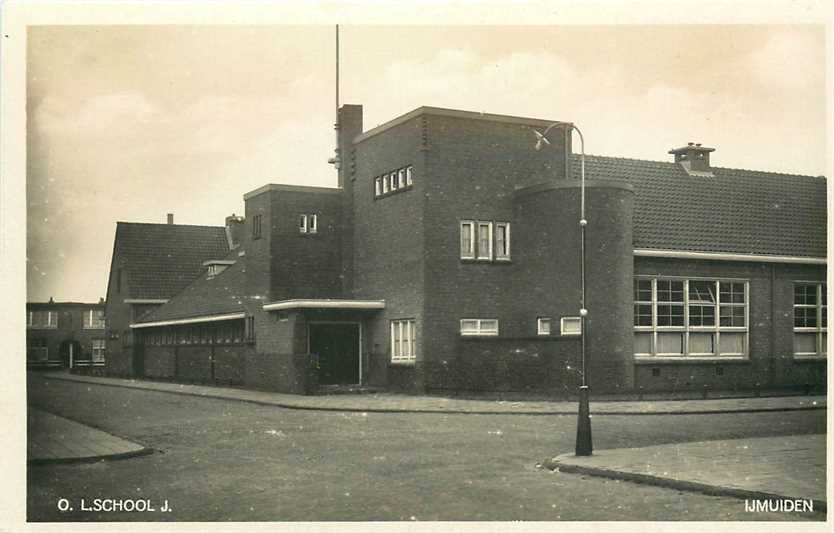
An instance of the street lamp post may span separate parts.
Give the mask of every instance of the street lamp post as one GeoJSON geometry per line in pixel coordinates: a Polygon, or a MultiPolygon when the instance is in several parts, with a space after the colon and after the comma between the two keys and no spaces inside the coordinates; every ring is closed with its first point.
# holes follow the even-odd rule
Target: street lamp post
{"type": "Polygon", "coordinates": [[[580,231],[580,305],[581,369],[581,385],[579,389],[579,401],[575,452],[577,456],[585,456],[592,455],[593,451],[589,401],[589,388],[587,378],[587,366],[586,347],[587,327],[586,320],[588,313],[586,306],[586,228],[588,223],[585,214],[585,161],[584,138],[582,133],[578,127],[572,123],[556,122],[547,127],[543,133],[537,130],[533,130],[537,138],[535,149],[540,150],[544,144],[551,145],[546,135],[554,126],[564,126],[567,131],[573,130],[578,133],[580,140],[580,217],[579,221],[580,231]]]}

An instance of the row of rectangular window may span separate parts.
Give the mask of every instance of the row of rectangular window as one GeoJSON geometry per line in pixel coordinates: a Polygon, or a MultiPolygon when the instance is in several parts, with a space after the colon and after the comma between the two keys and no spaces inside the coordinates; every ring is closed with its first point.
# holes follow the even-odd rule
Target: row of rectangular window
{"type": "Polygon", "coordinates": [[[490,261],[509,261],[511,257],[511,239],[510,222],[463,220],[460,224],[460,258],[467,260],[490,261]]]}
{"type": "MultiPolygon", "coordinates": [[[[30,339],[27,348],[27,361],[44,362],[49,360],[49,351],[46,339],[30,339]]],[[[106,344],[105,339],[91,339],[91,359],[93,363],[101,363],[105,362],[106,344]]]]}
{"type": "Polygon", "coordinates": [[[222,323],[179,326],[152,329],[143,334],[143,340],[146,345],[201,345],[224,344],[238,344],[254,341],[254,335],[253,328],[242,320],[235,320],[222,323]]]}
{"type": "MultiPolygon", "coordinates": [[[[55,311],[29,311],[27,314],[27,327],[38,329],[50,329],[58,327],[58,313],[55,311]]],[[[88,310],[83,312],[82,317],[82,329],[105,329],[104,310],[88,310]]]]}
{"type": "MultiPolygon", "coordinates": [[[[460,320],[460,335],[465,336],[495,336],[499,335],[499,323],[498,319],[483,319],[468,318],[460,320]]],[[[560,320],[560,334],[566,336],[581,335],[581,317],[562,317],[560,320]]],[[[537,320],[537,334],[544,336],[552,334],[552,325],[553,319],[549,317],[539,317],[537,320]]]]}
{"type": "MultiPolygon", "coordinates": [[[[634,336],[635,354],[641,356],[746,356],[748,352],[749,286],[747,282],[717,280],[637,277],[634,281],[634,336]]],[[[798,282],[794,284],[794,355],[821,356],[826,355],[827,325],[827,301],[825,284],[798,282]]]]}
{"type": "Polygon", "coordinates": [[[374,196],[379,197],[409,189],[413,186],[413,167],[411,165],[389,172],[388,172],[374,178],[374,196]]]}

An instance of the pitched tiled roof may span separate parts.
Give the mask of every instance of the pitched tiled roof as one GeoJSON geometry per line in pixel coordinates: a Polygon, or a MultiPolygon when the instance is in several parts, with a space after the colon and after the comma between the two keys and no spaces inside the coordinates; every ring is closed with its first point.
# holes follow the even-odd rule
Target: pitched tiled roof
{"type": "Polygon", "coordinates": [[[114,258],[118,258],[121,267],[126,270],[128,285],[128,298],[143,299],[168,299],[179,292],[195,279],[203,269],[202,262],[224,256],[229,252],[225,227],[166,224],[153,224],[118,222],[115,239],[114,258]]]}
{"type": "MultiPolygon", "coordinates": [[[[691,176],[676,163],[594,156],[586,156],[586,179],[622,180],[632,184],[635,190],[634,235],[634,249],[652,249],[809,257],[826,257],[826,180],[822,177],[782,174],[757,171],[712,167],[713,177],[691,176]]],[[[573,176],[579,178],[580,156],[572,155],[573,176]]]]}
{"type": "Polygon", "coordinates": [[[246,272],[245,257],[238,257],[238,250],[233,250],[224,260],[236,260],[235,264],[229,266],[219,274],[209,278],[205,270],[189,285],[166,303],[141,318],[140,322],[152,322],[231,313],[249,310],[251,313],[253,305],[262,305],[265,300],[255,295],[247,295],[245,291],[246,281],[246,272]]]}

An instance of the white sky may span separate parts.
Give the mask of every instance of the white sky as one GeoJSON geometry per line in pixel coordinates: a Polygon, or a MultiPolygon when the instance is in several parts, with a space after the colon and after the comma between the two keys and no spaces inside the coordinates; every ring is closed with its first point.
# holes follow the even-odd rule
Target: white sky
{"type": "MultiPolygon", "coordinates": [[[[333,154],[334,90],[334,31],[332,26],[30,26],[27,65],[27,210],[28,300],[96,300],[105,293],[116,221],[163,222],[170,211],[177,223],[220,225],[229,213],[243,214],[243,194],[268,182],[335,186],[335,172],[325,161],[333,154]]],[[[427,105],[571,121],[583,128],[588,153],[668,161],[667,150],[693,140],[717,148],[711,159],[717,165],[816,175],[825,174],[825,38],[822,26],[375,27],[341,26],[342,102],[364,104],[366,130],[421,105],[427,105]]]]}

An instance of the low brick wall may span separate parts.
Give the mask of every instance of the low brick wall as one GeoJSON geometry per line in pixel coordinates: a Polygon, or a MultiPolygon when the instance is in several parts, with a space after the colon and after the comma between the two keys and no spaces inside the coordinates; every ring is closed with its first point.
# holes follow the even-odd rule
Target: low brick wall
{"type": "Polygon", "coordinates": [[[317,379],[310,363],[310,358],[308,354],[255,353],[254,350],[246,354],[244,366],[245,370],[244,381],[245,385],[249,387],[279,392],[302,394],[309,394],[314,393],[317,387],[317,379]]]}

